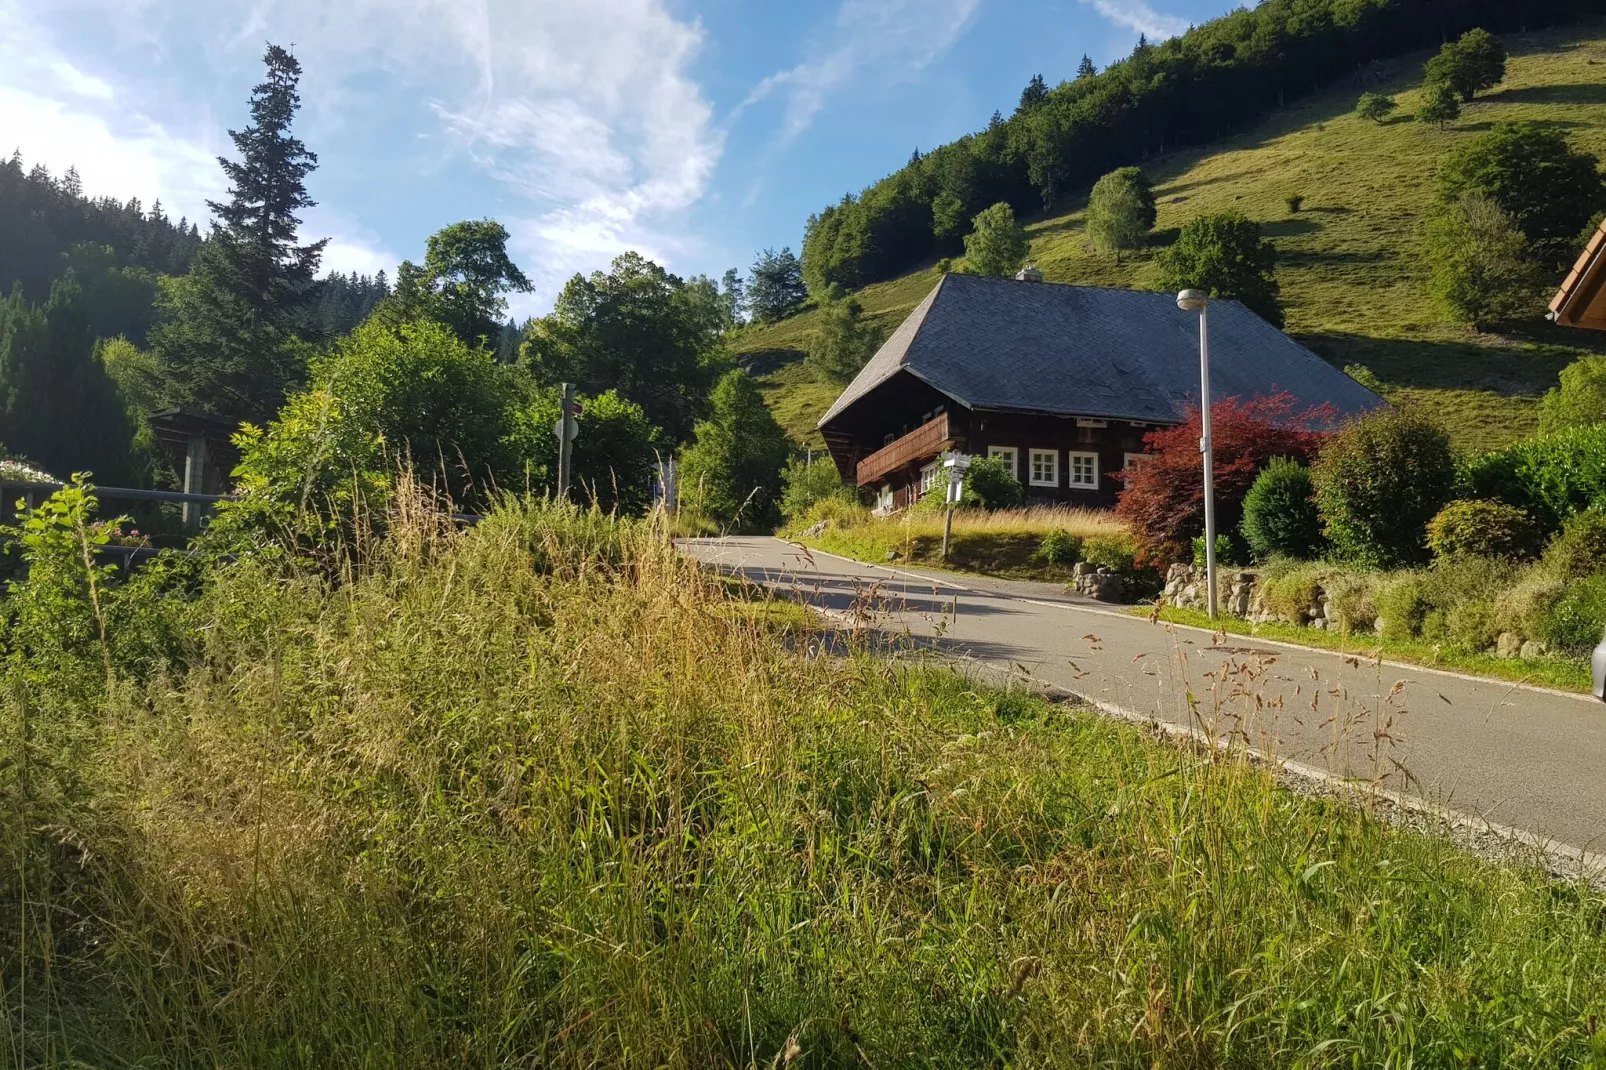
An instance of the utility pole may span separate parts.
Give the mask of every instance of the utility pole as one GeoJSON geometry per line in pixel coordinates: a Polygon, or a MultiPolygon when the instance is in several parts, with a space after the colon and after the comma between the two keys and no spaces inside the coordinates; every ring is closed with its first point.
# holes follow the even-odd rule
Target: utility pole
{"type": "Polygon", "coordinates": [[[578,430],[574,420],[574,384],[565,382],[561,386],[561,414],[555,432],[559,440],[558,455],[558,499],[567,500],[570,483],[572,479],[573,449],[573,442],[578,430]]]}

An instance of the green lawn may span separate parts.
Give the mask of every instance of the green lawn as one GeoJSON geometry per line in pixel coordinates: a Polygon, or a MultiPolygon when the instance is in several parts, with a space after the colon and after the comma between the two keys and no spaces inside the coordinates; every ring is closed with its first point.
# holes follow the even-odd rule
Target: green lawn
{"type": "MultiPolygon", "coordinates": [[[[1519,335],[1480,335],[1451,321],[1427,295],[1418,231],[1433,202],[1435,170],[1450,147],[1499,121],[1521,119],[1564,125],[1579,146],[1606,157],[1606,22],[1597,21],[1507,39],[1512,54],[1505,83],[1464,109],[1461,119],[1445,132],[1414,122],[1423,54],[1378,65],[1367,74],[1402,105],[1396,117],[1380,126],[1352,116],[1359,90],[1350,84],[1294,104],[1246,132],[1207,147],[1145,161],[1160,201],[1155,246],[1169,240],[1183,223],[1199,214],[1233,208],[1261,222],[1281,254],[1279,273],[1290,334],[1337,365],[1365,364],[1399,400],[1423,402],[1443,417],[1461,447],[1494,448],[1533,431],[1538,398],[1567,363],[1588,352],[1606,352],[1606,338],[1537,323],[1519,335]],[[1291,216],[1283,199],[1295,191],[1307,197],[1303,211],[1291,216]]],[[[770,327],[748,329],[736,341],[738,352],[771,350],[761,382],[788,432],[802,442],[836,390],[785,357],[800,357],[812,316],[806,313],[770,327]]],[[[1085,247],[1081,202],[1066,212],[1029,223],[1033,257],[1050,282],[1149,288],[1157,275],[1151,254],[1117,263],[1085,247]]],[[[900,321],[938,280],[934,268],[866,288],[859,296],[867,312],[891,326],[900,321]]]]}

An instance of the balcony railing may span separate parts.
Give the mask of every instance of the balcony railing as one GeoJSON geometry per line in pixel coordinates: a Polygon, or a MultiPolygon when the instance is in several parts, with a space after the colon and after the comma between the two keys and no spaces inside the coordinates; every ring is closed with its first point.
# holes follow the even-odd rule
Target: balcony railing
{"type": "Polygon", "coordinates": [[[948,413],[942,414],[859,461],[856,470],[857,486],[866,486],[880,479],[887,474],[911,464],[935,458],[951,444],[948,413]]]}

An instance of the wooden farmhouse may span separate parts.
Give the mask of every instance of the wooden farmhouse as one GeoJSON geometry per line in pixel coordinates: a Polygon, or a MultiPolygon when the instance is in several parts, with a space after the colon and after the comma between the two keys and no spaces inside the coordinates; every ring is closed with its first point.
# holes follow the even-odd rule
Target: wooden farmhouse
{"type": "MultiPolygon", "coordinates": [[[[1186,406],[1199,400],[1198,314],[1179,309],[1172,294],[1043,283],[1032,267],[1013,279],[947,274],[872,357],[817,425],[844,479],[876,493],[878,510],[901,509],[942,483],[939,459],[946,450],[997,457],[1011,467],[1033,502],[1112,506],[1122,484],[1111,476],[1144,459],[1144,434],[1182,422],[1186,406]]],[[[1300,411],[1327,403],[1339,421],[1383,406],[1380,398],[1233,300],[1212,301],[1209,316],[1213,398],[1289,393],[1300,411]]]]}

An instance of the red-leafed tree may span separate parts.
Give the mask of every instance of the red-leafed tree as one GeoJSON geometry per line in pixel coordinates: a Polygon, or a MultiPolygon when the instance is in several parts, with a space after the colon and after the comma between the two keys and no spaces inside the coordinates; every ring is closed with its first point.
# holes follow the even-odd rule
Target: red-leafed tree
{"type": "MultiPolygon", "coordinates": [[[[1198,406],[1190,406],[1181,425],[1144,436],[1150,460],[1116,477],[1125,482],[1115,513],[1128,524],[1149,562],[1159,565],[1190,559],[1192,539],[1204,532],[1202,461],[1199,446],[1203,425],[1198,406]]],[[[1242,503],[1258,472],[1274,457],[1285,456],[1307,464],[1328,428],[1336,423],[1334,410],[1328,405],[1297,411],[1292,395],[1283,392],[1244,401],[1232,396],[1212,404],[1212,429],[1217,532],[1235,533],[1241,519],[1242,503]]]]}

